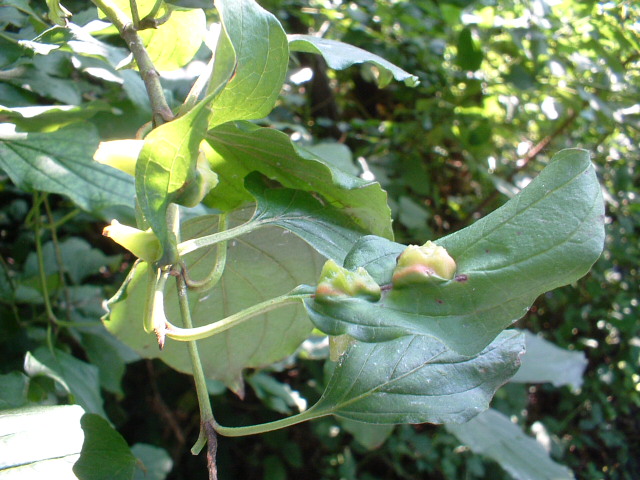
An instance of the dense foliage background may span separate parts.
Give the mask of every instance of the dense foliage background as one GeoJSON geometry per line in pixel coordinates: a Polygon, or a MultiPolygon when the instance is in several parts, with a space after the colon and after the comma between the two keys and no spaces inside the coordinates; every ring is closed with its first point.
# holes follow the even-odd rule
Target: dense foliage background
{"type": "MultiPolygon", "coordinates": [[[[638,319],[640,210],[638,173],[640,113],[640,7],[635,2],[555,1],[374,1],[286,0],[259,2],[278,17],[289,33],[311,33],[353,44],[380,55],[419,77],[421,85],[413,90],[397,83],[379,91],[369,67],[330,72],[318,57],[297,54],[279,106],[263,124],[287,128],[294,140],[334,151],[348,169],[377,179],[389,194],[398,242],[417,243],[457,230],[498,207],[536,175],[556,151],[578,146],[592,152],[607,200],[607,242],[605,252],[588,277],[573,285],[545,295],[519,324],[567,349],[585,352],[588,364],[581,387],[511,384],[499,391],[493,405],[550,445],[553,457],[585,479],[640,477],[640,323],[638,319]]],[[[191,380],[158,362],[138,360],[100,328],[101,302],[113,294],[133,260],[99,235],[110,211],[96,215],[61,196],[22,191],[4,175],[0,179],[0,351],[4,384],[27,389],[28,402],[65,403],[68,395],[41,366],[48,344],[67,349],[69,368],[99,378],[106,413],[130,445],[142,443],[164,448],[174,465],[168,478],[201,478],[204,459],[188,454],[198,430],[197,404],[191,380]],[[40,289],[40,262],[44,262],[48,292],[40,289]],[[90,324],[81,336],[67,326],[90,324]]],[[[361,431],[359,426],[329,418],[262,436],[221,440],[218,451],[221,478],[434,479],[510,478],[497,465],[470,452],[442,427],[423,425],[361,431]]],[[[149,119],[148,101],[129,71],[116,76],[89,55],[69,49],[39,56],[38,45],[18,42],[33,39],[49,27],[42,3],[13,0],[0,5],[0,101],[2,118],[29,130],[45,132],[55,124],[85,122],[95,127],[95,140],[130,137],[149,119]],[[11,108],[54,104],[91,106],[86,110],[32,120],[11,108]]],[[[263,371],[248,372],[246,396],[242,401],[213,383],[215,412],[229,423],[258,423],[295,409],[296,391],[311,404],[321,392],[323,371],[310,346],[300,356],[263,371]]],[[[177,105],[206,56],[204,49],[189,66],[165,76],[163,82],[177,105]]],[[[66,2],[76,24],[85,25],[97,16],[84,2],[66,2]]],[[[110,35],[111,55],[124,57],[121,40],[110,35]]],[[[0,393],[0,408],[14,407],[10,395],[0,393]]]]}

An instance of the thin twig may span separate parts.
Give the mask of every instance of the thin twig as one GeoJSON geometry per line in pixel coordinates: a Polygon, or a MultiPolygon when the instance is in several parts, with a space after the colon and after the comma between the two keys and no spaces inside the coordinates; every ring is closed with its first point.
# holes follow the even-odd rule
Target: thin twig
{"type": "Polygon", "coordinates": [[[161,83],[159,74],[155,68],[148,54],[132,20],[125,15],[111,0],[92,0],[95,5],[103,12],[116,27],[132,53],[137,65],[144,83],[151,105],[153,114],[153,122],[154,126],[158,126],[166,122],[173,120],[174,116],[167,103],[161,83]]]}

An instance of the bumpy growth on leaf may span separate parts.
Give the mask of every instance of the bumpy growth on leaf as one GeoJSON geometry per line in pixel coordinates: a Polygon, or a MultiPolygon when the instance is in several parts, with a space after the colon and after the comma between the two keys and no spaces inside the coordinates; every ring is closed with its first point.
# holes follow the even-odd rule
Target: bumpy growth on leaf
{"type": "Polygon", "coordinates": [[[341,267],[332,260],[328,260],[323,267],[318,285],[316,291],[316,300],[321,302],[350,297],[362,298],[369,301],[376,301],[380,299],[381,295],[381,291],[380,287],[373,279],[365,269],[361,267],[354,272],[341,267]]]}
{"type": "Polygon", "coordinates": [[[428,240],[423,246],[409,245],[398,258],[397,266],[394,270],[392,280],[394,288],[401,287],[413,284],[435,281],[442,281],[451,280],[454,276],[456,269],[456,263],[444,247],[438,245],[428,240]]]}

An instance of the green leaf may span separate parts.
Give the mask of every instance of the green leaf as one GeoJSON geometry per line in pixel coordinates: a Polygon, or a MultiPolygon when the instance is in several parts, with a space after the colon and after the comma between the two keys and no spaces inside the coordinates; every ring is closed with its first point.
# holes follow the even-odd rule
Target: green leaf
{"type": "Polygon", "coordinates": [[[458,38],[456,64],[463,70],[471,71],[475,71],[479,69],[483,60],[483,55],[481,49],[477,46],[472,37],[472,31],[468,28],[464,28],[460,33],[458,38]]]}
{"type": "MultiPolygon", "coordinates": [[[[301,284],[313,281],[319,274],[323,260],[314,250],[296,236],[275,227],[266,227],[229,242],[226,269],[219,284],[213,290],[189,296],[194,326],[205,325],[260,302],[286,293],[301,284]]],[[[300,343],[310,334],[312,327],[300,305],[296,304],[271,311],[207,339],[197,341],[206,377],[224,382],[231,389],[241,395],[243,391],[242,371],[247,368],[263,366],[279,360],[293,353],[300,343]]],[[[143,332],[141,306],[144,302],[147,277],[146,264],[140,264],[126,287],[110,301],[108,315],[104,321],[107,329],[145,358],[159,358],[178,371],[191,373],[191,365],[186,343],[167,339],[164,350],[159,351],[155,336],[143,332]]],[[[216,247],[207,247],[185,255],[190,277],[198,279],[204,277],[213,267],[216,247]]],[[[187,222],[184,227],[184,238],[199,237],[217,232],[217,217],[203,216],[187,222]]],[[[175,289],[169,286],[165,298],[166,315],[177,325],[181,325],[175,289]]],[[[239,225],[250,217],[251,211],[229,214],[229,227],[239,225]]]]}
{"type": "Polygon", "coordinates": [[[67,392],[71,397],[72,401],[80,405],[88,412],[93,412],[101,415],[106,418],[106,414],[103,409],[103,403],[100,392],[100,387],[97,367],[82,361],[62,351],[56,349],[52,352],[43,346],[32,352],[27,352],[24,365],[25,372],[31,377],[42,375],[49,377],[58,382],[67,392]]]}
{"type": "Polygon", "coordinates": [[[294,51],[321,54],[330,68],[341,70],[349,67],[355,64],[370,63],[379,69],[379,74],[377,78],[378,84],[382,89],[389,84],[394,77],[398,81],[402,81],[408,86],[413,87],[419,84],[418,77],[409,73],[380,57],[357,47],[337,41],[309,35],[288,35],[290,49],[294,51]]]}
{"type": "Polygon", "coordinates": [[[377,424],[365,423],[344,418],[340,418],[339,422],[342,428],[351,434],[357,442],[363,446],[368,450],[374,450],[378,448],[384,443],[394,430],[395,425],[377,424]]]}
{"type": "Polygon", "coordinates": [[[163,250],[162,264],[174,263],[176,259],[175,246],[167,225],[167,210],[170,203],[179,203],[181,195],[189,184],[196,182],[196,168],[200,144],[206,133],[207,121],[210,111],[209,105],[216,93],[213,93],[199,103],[185,115],[171,122],[164,124],[153,130],[146,138],[136,164],[135,180],[137,200],[145,218],[160,240],[163,250]]]}
{"type": "Polygon", "coordinates": [[[254,0],[217,0],[215,4],[219,12],[222,23],[222,29],[215,54],[214,70],[209,92],[213,91],[226,82],[225,88],[214,103],[210,127],[234,120],[245,120],[263,118],[270,113],[283,85],[289,61],[287,37],[281,25],[273,15],[260,7],[254,0]]]}
{"type": "Polygon", "coordinates": [[[295,146],[287,135],[274,129],[259,127],[248,122],[236,122],[219,126],[209,131],[207,139],[216,153],[209,158],[213,170],[219,175],[220,183],[204,200],[209,205],[226,211],[252,200],[250,193],[244,188],[243,179],[251,171],[256,170],[286,187],[318,194],[328,203],[337,209],[344,210],[361,227],[367,231],[386,238],[392,238],[391,218],[386,195],[378,183],[366,181],[348,174],[325,163],[319,158],[295,146]]]}
{"type": "MultiPolygon", "coordinates": [[[[547,291],[572,282],[585,275],[602,251],[604,238],[603,204],[600,186],[587,152],[580,150],[565,150],[556,155],[550,165],[516,197],[494,212],[468,227],[435,242],[446,248],[457,264],[457,275],[453,280],[440,283],[426,283],[387,290],[380,301],[374,303],[354,297],[322,304],[311,299],[305,301],[310,316],[319,329],[331,335],[348,334],[362,341],[382,341],[408,334],[434,335],[457,352],[470,355],[479,351],[492,341],[499,332],[524,315],[537,296],[547,291]]],[[[345,261],[345,268],[365,267],[380,285],[389,285],[397,257],[405,247],[385,240],[365,236],[354,248],[345,261]]]]}
{"type": "MultiPolygon", "coordinates": [[[[58,244],[65,272],[68,274],[73,284],[78,285],[89,276],[99,274],[101,268],[113,264],[118,261],[119,256],[107,256],[100,249],[94,248],[84,239],[77,237],[71,237],[58,244]]],[[[45,274],[50,275],[59,271],[60,267],[56,259],[55,248],[53,242],[48,242],[43,245],[44,269],[45,274]]],[[[24,270],[24,276],[35,276],[40,272],[36,252],[30,252],[25,263],[24,270]]]]}
{"type": "Polygon", "coordinates": [[[80,207],[86,210],[96,212],[115,206],[133,208],[134,192],[132,178],[121,172],[93,161],[92,156],[98,145],[98,138],[96,130],[91,124],[84,123],[79,125],[72,125],[53,132],[43,133],[23,133],[12,130],[12,124],[4,124],[0,131],[0,166],[17,186],[28,191],[37,190],[64,195],[68,197],[80,207]]]}
{"type": "Polygon", "coordinates": [[[21,480],[29,480],[42,477],[64,480],[75,480],[76,476],[72,473],[72,467],[79,456],[83,440],[83,432],[80,426],[80,419],[84,413],[82,407],[75,405],[32,407],[5,411],[0,416],[0,450],[4,453],[0,457],[0,477],[21,480]]]}
{"type": "Polygon", "coordinates": [[[542,383],[549,382],[556,386],[570,385],[574,389],[579,389],[583,382],[583,374],[587,366],[588,362],[583,352],[566,350],[558,347],[552,343],[525,330],[526,352],[522,359],[522,367],[511,380],[512,382],[529,383],[542,383]]]}
{"type": "Polygon", "coordinates": [[[21,131],[37,132],[42,132],[53,131],[77,122],[81,122],[90,118],[100,112],[110,111],[111,107],[108,103],[100,101],[95,101],[81,106],[69,105],[41,106],[35,106],[11,108],[0,106],[0,113],[6,118],[19,127],[21,131]]]}
{"type": "Polygon", "coordinates": [[[194,56],[201,46],[207,30],[205,12],[199,9],[177,10],[172,12],[168,21],[155,29],[148,29],[138,32],[145,45],[148,53],[156,69],[160,71],[169,71],[176,70],[187,64],[194,56]]]}
{"type": "Polygon", "coordinates": [[[173,462],[165,449],[146,444],[138,443],[131,448],[131,452],[135,455],[138,461],[133,480],[164,480],[173,467],[173,462]]]}
{"type": "Polygon", "coordinates": [[[79,480],[132,480],[137,460],[132,453],[123,437],[103,418],[94,414],[85,414],[81,419],[81,425],[85,435],[80,457],[73,467],[73,471],[77,476],[79,480]]]}
{"type": "Polygon", "coordinates": [[[20,407],[27,402],[27,394],[29,379],[21,372],[14,371],[0,376],[0,410],[15,408],[20,407]]]}
{"type": "Polygon", "coordinates": [[[514,374],[519,365],[519,357],[524,351],[524,336],[519,332],[505,331],[490,345],[475,356],[460,356],[431,336],[406,336],[392,341],[374,344],[357,342],[341,358],[320,400],[310,409],[309,414],[333,414],[349,419],[377,424],[416,423],[464,423],[487,408],[496,390],[514,374]]]}
{"type": "Polygon", "coordinates": [[[540,443],[524,434],[521,429],[506,416],[496,410],[490,409],[472,419],[468,422],[460,425],[446,425],[447,429],[476,453],[484,455],[495,460],[514,478],[520,480],[569,480],[575,478],[570,470],[563,466],[553,461],[540,443]]]}
{"type": "Polygon", "coordinates": [[[269,188],[262,180],[262,176],[255,172],[246,177],[245,186],[257,201],[257,207],[251,221],[260,224],[274,224],[294,233],[312,246],[323,256],[342,262],[357,240],[363,236],[363,230],[352,221],[344,210],[339,210],[329,205],[324,204],[311,194],[298,190],[269,188]]]}

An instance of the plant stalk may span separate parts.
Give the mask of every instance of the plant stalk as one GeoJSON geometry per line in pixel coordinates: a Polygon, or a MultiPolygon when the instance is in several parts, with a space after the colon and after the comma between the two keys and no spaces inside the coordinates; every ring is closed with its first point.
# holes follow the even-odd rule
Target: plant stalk
{"type": "Polygon", "coordinates": [[[133,55],[145,85],[152,109],[153,125],[156,127],[174,119],[174,115],[167,103],[161,83],[159,74],[155,68],[148,54],[132,20],[110,0],[91,0],[107,17],[116,27],[133,55]]]}
{"type": "MultiPolygon", "coordinates": [[[[197,455],[200,451],[206,442],[208,446],[207,456],[209,468],[210,478],[213,479],[217,478],[217,470],[215,457],[217,448],[217,435],[215,429],[215,423],[208,392],[202,364],[199,355],[196,341],[188,341],[188,348],[192,365],[192,371],[196,388],[200,412],[200,433],[197,442],[192,448],[192,454],[197,455]]],[[[187,329],[193,328],[187,292],[187,286],[181,274],[176,277],[178,296],[181,316],[184,327],[187,329]]]]}

